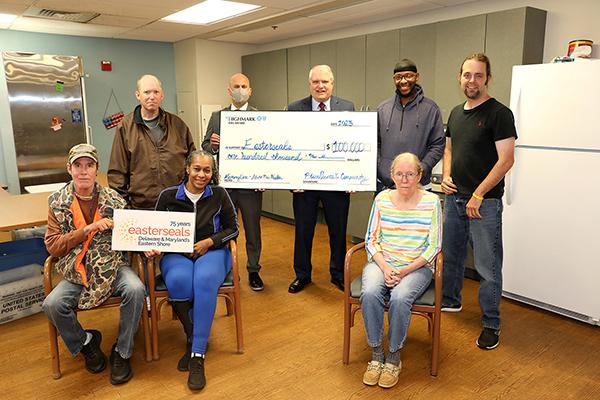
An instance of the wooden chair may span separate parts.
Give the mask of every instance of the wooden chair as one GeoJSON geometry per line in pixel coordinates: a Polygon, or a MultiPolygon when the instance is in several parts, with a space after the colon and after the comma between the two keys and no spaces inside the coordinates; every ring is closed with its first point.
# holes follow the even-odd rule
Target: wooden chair
{"type": "MultiPolygon", "coordinates": [[[[435,260],[436,267],[432,281],[427,289],[420,298],[416,300],[412,307],[412,314],[424,317],[428,323],[428,329],[432,342],[431,364],[430,373],[433,376],[437,376],[439,357],[442,290],[442,279],[443,257],[440,252],[435,260]]],[[[354,318],[357,311],[361,308],[360,300],[361,284],[361,274],[352,280],[351,275],[351,265],[352,257],[358,250],[366,254],[364,242],[356,245],[349,249],[345,257],[344,274],[344,282],[345,286],[344,299],[344,332],[343,355],[343,363],[347,365],[349,361],[350,341],[350,337],[351,329],[354,325],[354,318]]]]}
{"type": "MultiPolygon", "coordinates": [[[[59,379],[61,375],[59,354],[58,345],[58,336],[56,327],[48,319],[51,357],[53,376],[54,379],[59,379]]],[[[145,358],[148,362],[152,361],[150,332],[148,322],[146,307],[142,309],[142,315],[140,319],[140,323],[144,337],[145,353],[145,358]]],[[[44,287],[45,295],[48,296],[53,289],[52,274],[57,258],[50,256],[46,259],[44,266],[44,287]]],[[[91,310],[110,307],[119,307],[122,298],[115,296],[108,298],[102,305],[92,308],[91,310]]],[[[132,269],[140,274],[142,267],[140,256],[135,253],[131,256],[131,265],[132,269]]],[[[75,310],[78,311],[89,311],[87,310],[75,310]]]]}
{"type": "MultiPolygon", "coordinates": [[[[218,297],[224,297],[227,309],[227,316],[234,314],[235,318],[237,345],[237,352],[241,354],[244,347],[240,295],[239,270],[237,258],[237,249],[236,242],[232,240],[228,242],[232,257],[232,269],[221,286],[218,291],[218,297]]],[[[152,338],[152,352],[154,361],[160,358],[158,347],[158,321],[160,318],[160,309],[168,300],[169,295],[164,281],[161,275],[157,274],[160,257],[155,257],[151,260],[148,260],[147,266],[148,266],[147,282],[150,301],[150,314],[152,338]]]]}

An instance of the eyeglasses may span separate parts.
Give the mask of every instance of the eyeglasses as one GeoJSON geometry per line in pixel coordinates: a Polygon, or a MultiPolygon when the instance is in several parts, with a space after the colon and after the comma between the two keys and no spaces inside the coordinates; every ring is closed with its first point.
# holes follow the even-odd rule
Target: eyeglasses
{"type": "Polygon", "coordinates": [[[396,172],[395,175],[398,179],[402,179],[404,178],[410,181],[414,180],[419,174],[414,172],[410,172],[404,173],[400,172],[396,172]]]}
{"type": "Polygon", "coordinates": [[[393,75],[394,80],[397,81],[402,81],[403,79],[407,81],[412,81],[416,79],[417,75],[416,73],[403,73],[405,74],[399,73],[397,73],[393,75]]]}

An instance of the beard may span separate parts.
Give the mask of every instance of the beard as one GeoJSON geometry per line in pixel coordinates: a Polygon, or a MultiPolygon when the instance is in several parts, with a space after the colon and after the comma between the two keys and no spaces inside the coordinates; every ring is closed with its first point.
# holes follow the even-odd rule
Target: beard
{"type": "Polygon", "coordinates": [[[468,92],[470,91],[466,88],[465,87],[464,92],[465,96],[470,99],[473,100],[474,100],[478,99],[481,95],[481,91],[478,89],[474,91],[468,92]]]}

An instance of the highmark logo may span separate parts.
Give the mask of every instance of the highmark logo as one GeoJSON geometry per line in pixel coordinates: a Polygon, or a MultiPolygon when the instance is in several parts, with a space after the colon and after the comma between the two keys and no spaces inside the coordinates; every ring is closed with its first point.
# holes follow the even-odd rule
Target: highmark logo
{"type": "Polygon", "coordinates": [[[226,120],[231,124],[244,124],[247,122],[262,122],[266,121],[267,117],[266,115],[251,116],[237,115],[228,115],[230,116],[226,116],[226,120]]]}

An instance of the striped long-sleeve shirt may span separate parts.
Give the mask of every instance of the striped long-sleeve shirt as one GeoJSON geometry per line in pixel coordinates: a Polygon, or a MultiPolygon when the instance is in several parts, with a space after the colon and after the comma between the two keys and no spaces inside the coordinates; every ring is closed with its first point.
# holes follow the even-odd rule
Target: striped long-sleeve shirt
{"type": "Polygon", "coordinates": [[[398,268],[407,266],[413,261],[420,256],[427,260],[430,265],[441,248],[441,207],[439,197],[433,193],[425,192],[415,208],[408,210],[399,210],[391,201],[391,190],[384,190],[375,198],[372,208],[365,240],[368,254],[370,261],[375,253],[381,252],[385,260],[390,266],[398,268]]]}

